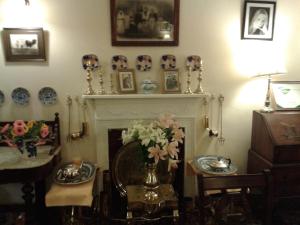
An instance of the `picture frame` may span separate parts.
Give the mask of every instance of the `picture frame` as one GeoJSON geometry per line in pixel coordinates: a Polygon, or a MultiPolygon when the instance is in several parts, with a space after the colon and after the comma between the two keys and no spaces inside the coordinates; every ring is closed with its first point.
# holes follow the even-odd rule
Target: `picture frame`
{"type": "Polygon", "coordinates": [[[38,61],[46,61],[44,34],[43,28],[3,28],[3,41],[5,56],[7,62],[17,62],[38,61]]]}
{"type": "Polygon", "coordinates": [[[111,38],[112,46],[178,46],[179,30],[179,8],[180,0],[163,0],[159,1],[155,0],[110,0],[111,20],[111,38]]]}
{"type": "Polygon", "coordinates": [[[242,25],[242,33],[241,38],[244,39],[268,40],[273,40],[274,25],[275,21],[276,2],[272,1],[245,1],[244,8],[244,13],[242,25]]]}
{"type": "Polygon", "coordinates": [[[128,94],[133,93],[137,93],[137,89],[136,82],[135,73],[133,69],[119,69],[117,73],[117,78],[119,90],[120,93],[128,94]]]}
{"type": "Polygon", "coordinates": [[[274,109],[277,110],[300,110],[300,81],[271,81],[271,95],[273,104],[272,104],[274,109]]]}
{"type": "Polygon", "coordinates": [[[162,89],[163,93],[180,93],[181,91],[180,83],[179,78],[179,70],[177,69],[169,69],[167,70],[163,70],[162,75],[162,89]]]}

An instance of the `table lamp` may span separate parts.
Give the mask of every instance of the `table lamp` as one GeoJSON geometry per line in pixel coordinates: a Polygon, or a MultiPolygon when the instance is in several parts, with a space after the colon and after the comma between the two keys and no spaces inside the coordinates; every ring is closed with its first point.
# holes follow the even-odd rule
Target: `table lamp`
{"type": "Polygon", "coordinates": [[[263,109],[259,110],[262,112],[264,112],[269,113],[274,111],[274,110],[271,106],[271,100],[270,96],[271,92],[270,91],[270,87],[272,76],[283,75],[287,73],[283,72],[274,72],[276,73],[272,73],[260,74],[253,76],[256,77],[266,77],[267,75],[268,79],[268,83],[266,97],[263,109]]]}

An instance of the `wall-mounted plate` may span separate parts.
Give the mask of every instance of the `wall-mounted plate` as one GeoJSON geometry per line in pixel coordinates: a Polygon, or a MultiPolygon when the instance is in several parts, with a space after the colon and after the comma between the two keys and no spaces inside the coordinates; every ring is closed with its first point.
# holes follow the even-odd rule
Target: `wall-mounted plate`
{"type": "Polygon", "coordinates": [[[199,71],[201,67],[202,63],[202,61],[200,57],[201,56],[194,55],[190,55],[192,56],[188,56],[186,60],[186,65],[188,68],[191,67],[192,71],[199,71]]]}
{"type": "Polygon", "coordinates": [[[128,67],[128,61],[126,56],[120,55],[116,55],[112,57],[112,70],[125,69],[129,68],[128,67]]]}
{"type": "Polygon", "coordinates": [[[151,56],[147,55],[139,55],[138,57],[137,55],[136,62],[136,67],[138,71],[150,71],[150,70],[152,66],[152,60],[151,56]]]}
{"type": "Polygon", "coordinates": [[[30,94],[28,90],[24,88],[20,87],[18,87],[13,90],[11,95],[12,99],[16,104],[21,105],[27,105],[29,102],[30,98],[30,94]]]}
{"type": "Polygon", "coordinates": [[[161,58],[161,68],[165,70],[171,69],[175,69],[176,67],[176,57],[173,55],[163,55],[161,58]]]}
{"type": "Polygon", "coordinates": [[[55,104],[57,99],[57,95],[56,91],[53,88],[49,87],[45,87],[41,89],[40,90],[38,94],[39,100],[45,105],[51,105],[55,104]]]}
{"type": "Polygon", "coordinates": [[[4,93],[0,90],[0,106],[4,103],[5,99],[5,97],[4,93]]]}

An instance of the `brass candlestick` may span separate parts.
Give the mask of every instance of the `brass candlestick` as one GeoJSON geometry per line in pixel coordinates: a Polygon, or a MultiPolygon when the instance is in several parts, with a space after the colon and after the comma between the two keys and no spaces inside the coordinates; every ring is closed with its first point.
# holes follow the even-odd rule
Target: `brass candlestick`
{"type": "Polygon", "coordinates": [[[110,94],[114,95],[115,94],[119,94],[117,90],[115,90],[113,82],[113,73],[111,73],[110,76],[110,90],[111,90],[110,94]]]}
{"type": "Polygon", "coordinates": [[[203,89],[201,85],[202,79],[202,73],[203,69],[202,64],[202,60],[200,60],[200,67],[198,73],[198,78],[197,76],[198,83],[197,87],[194,92],[196,94],[202,94],[204,93],[203,89]]]}
{"type": "Polygon", "coordinates": [[[183,93],[188,94],[193,94],[193,93],[190,86],[191,84],[191,74],[192,68],[190,65],[188,68],[187,83],[187,88],[185,92],[183,93]]]}
{"type": "Polygon", "coordinates": [[[99,83],[100,87],[98,91],[97,90],[97,94],[101,95],[105,95],[106,93],[105,89],[104,89],[103,72],[101,68],[97,71],[99,71],[98,76],[99,74],[99,83]]]}
{"type": "Polygon", "coordinates": [[[91,74],[94,69],[98,68],[99,64],[98,62],[98,58],[96,55],[92,54],[87,54],[82,57],[82,63],[84,70],[86,70],[87,71],[86,80],[88,82],[88,86],[84,94],[88,95],[92,95],[96,93],[95,92],[92,87],[92,78],[91,74]]]}

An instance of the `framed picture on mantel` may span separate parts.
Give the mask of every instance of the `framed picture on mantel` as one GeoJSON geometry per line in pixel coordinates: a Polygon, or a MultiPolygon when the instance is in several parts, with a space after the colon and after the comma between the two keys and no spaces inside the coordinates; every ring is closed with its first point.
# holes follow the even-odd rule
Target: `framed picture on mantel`
{"type": "Polygon", "coordinates": [[[161,1],[153,0],[110,0],[111,14],[111,38],[113,46],[178,46],[179,26],[179,4],[180,0],[159,0],[161,1]]]}
{"type": "Polygon", "coordinates": [[[46,61],[45,51],[44,34],[43,28],[3,28],[3,41],[5,53],[6,61],[11,62],[16,62],[37,61],[46,61]]]}

